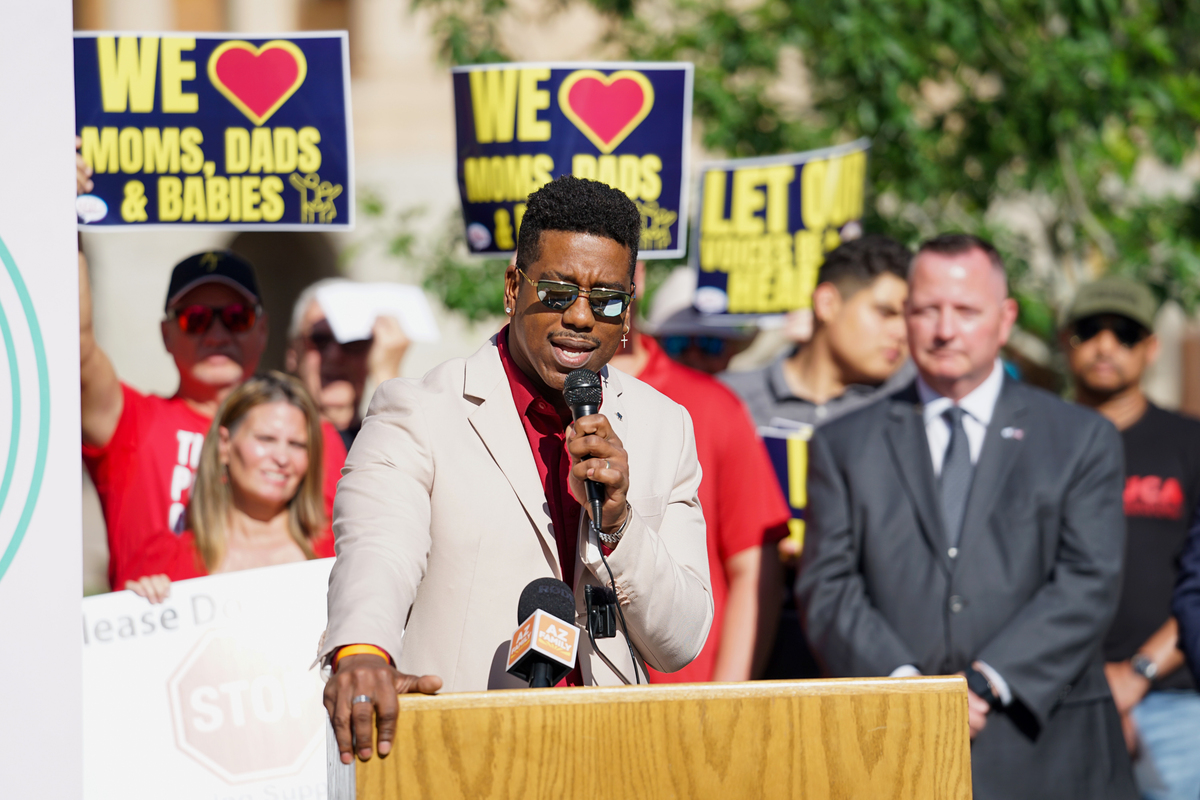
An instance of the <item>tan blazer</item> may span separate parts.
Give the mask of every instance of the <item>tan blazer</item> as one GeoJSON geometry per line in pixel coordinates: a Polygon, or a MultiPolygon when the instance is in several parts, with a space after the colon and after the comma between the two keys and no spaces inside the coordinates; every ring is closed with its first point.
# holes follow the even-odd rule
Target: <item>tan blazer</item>
{"type": "MultiPolygon", "coordinates": [[[[331,575],[328,599],[329,622],[320,657],[347,643],[371,643],[388,650],[404,673],[441,675],[447,692],[524,686],[504,670],[521,590],[535,578],[554,576],[575,587],[577,624],[585,627],[584,585],[608,584],[596,537],[581,514],[577,563],[561,569],[542,483],[493,338],[470,358],[447,361],[422,378],[387,381],[376,391],[360,432],[349,453],[334,505],[337,558],[331,575]]],[[[690,663],[706,641],[713,615],[704,522],[697,495],[701,479],[691,419],[683,408],[633,377],[606,367],[602,409],[629,453],[631,520],[619,545],[608,558],[634,649],[653,668],[670,673],[690,663]]],[[[582,635],[579,659],[585,684],[613,685],[636,680],[623,631],[617,637],[596,641],[609,666],[582,635]]]]}

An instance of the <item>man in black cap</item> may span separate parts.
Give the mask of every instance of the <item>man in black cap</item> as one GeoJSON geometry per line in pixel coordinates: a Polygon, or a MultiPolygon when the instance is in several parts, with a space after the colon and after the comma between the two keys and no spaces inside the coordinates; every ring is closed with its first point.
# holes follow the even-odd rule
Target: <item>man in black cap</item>
{"type": "MultiPolygon", "coordinates": [[[[175,361],[179,374],[179,390],[170,398],[142,394],[119,380],[111,361],[96,342],[92,321],[92,302],[84,257],[80,254],[81,423],[84,461],[96,486],[105,517],[110,556],[109,579],[113,590],[144,577],[169,573],[177,536],[184,530],[188,497],[204,439],[219,405],[230,392],[256,371],[267,341],[268,330],[252,265],[228,251],[210,251],[190,256],[173,269],[161,328],[162,342],[175,361]]],[[[346,452],[331,427],[325,438],[326,491],[328,505],[346,452]]]]}
{"type": "Polygon", "coordinates": [[[1148,798],[1197,797],[1200,793],[1200,763],[1194,756],[1200,748],[1200,698],[1177,645],[1180,631],[1171,611],[1172,593],[1194,509],[1200,501],[1200,423],[1150,404],[1139,383],[1158,352],[1158,342],[1152,331],[1158,303],[1146,285],[1115,277],[1105,277],[1081,288],[1068,314],[1062,337],[1074,383],[1077,402],[1100,412],[1120,430],[1124,446],[1125,480],[1123,499],[1127,532],[1122,591],[1117,613],[1104,643],[1105,672],[1120,715],[1142,796],[1148,798]]]}

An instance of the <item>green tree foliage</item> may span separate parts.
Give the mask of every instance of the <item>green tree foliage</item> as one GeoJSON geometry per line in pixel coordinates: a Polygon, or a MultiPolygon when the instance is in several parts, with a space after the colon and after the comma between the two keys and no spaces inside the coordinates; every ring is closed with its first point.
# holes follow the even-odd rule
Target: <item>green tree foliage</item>
{"type": "MultiPolygon", "coordinates": [[[[1167,172],[1196,150],[1200,108],[1200,0],[825,0],[821,2],[690,0],[589,0],[611,23],[612,37],[634,59],[691,61],[696,64],[695,113],[708,149],[737,157],[803,150],[867,135],[873,141],[868,186],[874,198],[866,226],[911,242],[944,230],[963,230],[993,237],[1008,257],[1015,291],[1022,302],[1021,326],[1045,339],[1052,337],[1056,316],[1079,283],[1109,270],[1138,277],[1191,310],[1200,302],[1200,211],[1192,181],[1175,171],[1169,192],[1146,174],[1167,172]]],[[[522,57],[502,46],[496,24],[508,10],[506,0],[420,0],[435,14],[444,57],[455,64],[522,57]]]]}

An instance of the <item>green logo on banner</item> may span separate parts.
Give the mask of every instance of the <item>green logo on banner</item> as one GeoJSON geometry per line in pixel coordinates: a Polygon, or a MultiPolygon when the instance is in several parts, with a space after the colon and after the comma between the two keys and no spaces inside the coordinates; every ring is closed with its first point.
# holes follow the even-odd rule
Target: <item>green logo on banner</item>
{"type": "MultiPolygon", "coordinates": [[[[20,304],[20,315],[0,301],[0,335],[3,339],[5,357],[8,363],[11,395],[11,424],[8,448],[3,467],[3,476],[0,480],[0,520],[4,519],[4,511],[15,482],[22,438],[22,374],[19,350],[24,350],[27,338],[36,372],[38,405],[37,439],[29,482],[19,517],[10,532],[0,527],[0,545],[8,538],[0,559],[0,580],[4,577],[23,540],[35,508],[43,480],[49,440],[50,416],[50,400],[48,370],[44,344],[36,314],[26,286],[14,261],[4,242],[0,238],[0,258],[20,304]],[[19,325],[23,319],[24,330],[18,328],[19,338],[15,338],[9,319],[10,312],[19,325]]],[[[24,487],[24,481],[18,481],[18,494],[24,487]]],[[[32,377],[26,368],[26,379],[32,377]]]]}

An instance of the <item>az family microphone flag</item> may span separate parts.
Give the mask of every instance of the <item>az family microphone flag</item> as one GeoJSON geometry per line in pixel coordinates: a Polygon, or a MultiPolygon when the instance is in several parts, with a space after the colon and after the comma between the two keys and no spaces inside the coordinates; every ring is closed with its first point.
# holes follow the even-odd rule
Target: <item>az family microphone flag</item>
{"type": "Polygon", "coordinates": [[[293,33],[244,39],[225,34],[135,33],[76,33],[74,43],[76,130],[82,141],[81,154],[94,171],[92,192],[76,199],[80,229],[129,229],[133,227],[177,225],[266,230],[352,229],[354,217],[353,169],[347,36],[345,32],[293,33]]]}
{"type": "Polygon", "coordinates": [[[690,141],[693,65],[681,63],[527,63],[472,66],[453,69],[459,185],[469,250],[481,254],[505,254],[514,251],[527,196],[554,178],[567,174],[597,180],[624,191],[638,206],[643,226],[639,256],[650,259],[683,257],[687,235],[687,157],[690,141]]]}

